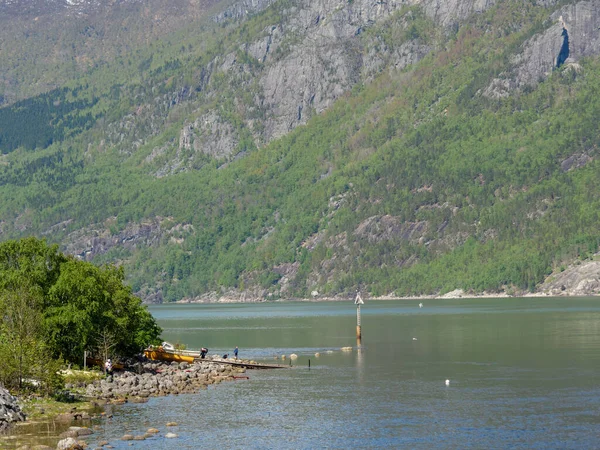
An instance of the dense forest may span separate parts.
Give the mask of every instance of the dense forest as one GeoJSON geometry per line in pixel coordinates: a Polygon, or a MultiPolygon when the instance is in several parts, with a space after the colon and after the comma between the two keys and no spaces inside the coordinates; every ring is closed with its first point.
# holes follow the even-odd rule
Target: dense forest
{"type": "MultiPolygon", "coordinates": [[[[309,296],[313,290],[324,296],[345,296],[359,288],[374,296],[439,294],[459,288],[472,293],[534,291],[540,283],[572,262],[593,258],[598,251],[599,176],[600,61],[594,56],[558,66],[545,78],[501,96],[483,95],[494,80],[514,69],[514,56],[530,39],[555,24],[549,18],[554,9],[514,0],[504,1],[454,27],[442,29],[416,7],[403,9],[358,34],[355,45],[367,47],[375,41],[389,50],[416,42],[431,49],[422,59],[402,69],[384,68],[354,85],[323,112],[311,111],[309,120],[281,137],[268,140],[261,127],[268,112],[252,105],[263,94],[256,79],[265,65],[251,56],[244,44],[264,36],[271,24],[282,22],[288,2],[280,2],[250,17],[164,37],[70,81],[68,86],[0,108],[0,224],[0,239],[12,239],[34,234],[60,244],[64,250],[96,264],[115,263],[126,267],[133,292],[170,301],[213,293],[271,299],[309,296]],[[219,156],[183,144],[182,132],[216,112],[229,125],[215,124],[220,134],[236,132],[232,151],[219,156]],[[237,70],[206,72],[221,55],[233,55],[237,70]]],[[[285,58],[297,43],[291,35],[273,58],[285,58]]]]}
{"type": "Polygon", "coordinates": [[[87,262],[79,261],[58,251],[58,245],[49,246],[45,241],[34,238],[27,238],[17,241],[7,241],[0,244],[0,356],[0,383],[9,389],[22,390],[29,379],[39,380],[46,393],[53,393],[61,387],[62,379],[57,370],[65,363],[81,365],[84,353],[104,360],[108,357],[130,357],[138,354],[149,345],[157,343],[161,331],[154,319],[140,299],[132,295],[131,288],[123,284],[124,270],[111,265],[99,267],[87,262]]]}
{"type": "Polygon", "coordinates": [[[18,102],[16,104],[0,109],[0,152],[8,153],[20,147],[30,150],[49,147],[54,141],[63,141],[70,134],[75,134],[92,126],[95,120],[89,112],[80,115],[79,112],[90,108],[96,102],[77,99],[78,89],[69,90],[65,88],[18,102]]]}

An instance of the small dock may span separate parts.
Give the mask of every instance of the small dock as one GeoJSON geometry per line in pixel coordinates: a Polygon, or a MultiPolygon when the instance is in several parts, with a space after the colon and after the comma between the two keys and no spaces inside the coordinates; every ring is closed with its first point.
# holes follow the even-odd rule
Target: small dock
{"type": "Polygon", "coordinates": [[[232,366],[250,369],[274,369],[289,368],[289,366],[283,365],[272,364],[268,364],[249,362],[241,360],[217,359],[207,359],[203,360],[197,359],[199,361],[208,361],[217,363],[222,364],[227,364],[232,366]]]}

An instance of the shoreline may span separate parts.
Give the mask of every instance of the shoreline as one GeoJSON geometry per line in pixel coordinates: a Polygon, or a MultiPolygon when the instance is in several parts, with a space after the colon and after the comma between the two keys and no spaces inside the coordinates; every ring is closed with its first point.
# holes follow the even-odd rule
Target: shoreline
{"type": "MultiPolygon", "coordinates": [[[[584,297],[600,297],[600,294],[591,293],[583,294],[573,294],[542,292],[516,294],[510,295],[506,293],[489,293],[475,294],[465,293],[461,290],[457,290],[441,295],[404,296],[400,297],[387,295],[374,297],[365,297],[364,300],[371,301],[408,301],[431,300],[460,299],[490,299],[513,298],[550,298],[573,297],[583,298],[584,297]]],[[[263,303],[282,303],[303,302],[308,303],[331,302],[343,302],[354,301],[354,298],[346,297],[329,297],[307,298],[283,298],[271,300],[260,298],[254,298],[241,300],[225,296],[215,300],[203,300],[183,299],[172,302],[160,303],[151,303],[147,305],[160,305],[203,304],[240,304],[263,303]]]]}
{"type": "MultiPolygon", "coordinates": [[[[31,436],[30,446],[41,445],[40,441],[51,442],[55,446],[46,448],[72,448],[72,446],[60,447],[59,443],[68,439],[71,445],[79,445],[81,449],[90,444],[83,439],[96,440],[95,431],[102,429],[92,421],[112,418],[110,407],[127,403],[146,403],[151,397],[186,394],[197,394],[213,385],[246,377],[238,376],[246,372],[245,368],[232,366],[221,362],[217,354],[191,363],[147,360],[133,365],[128,365],[122,370],[115,371],[110,375],[84,383],[84,387],[70,388],[72,401],[66,402],[51,399],[21,400],[17,397],[17,402],[26,414],[25,420],[14,422],[2,433],[2,441],[9,442],[31,434],[26,432],[22,435],[19,431],[45,424],[53,424],[53,428],[60,428],[61,432],[52,437],[36,435],[31,436]]],[[[119,440],[143,440],[151,436],[125,436],[119,440]]],[[[157,426],[151,434],[154,438],[160,434],[157,426]]],[[[254,362],[249,360],[238,360],[249,365],[254,362]]],[[[162,427],[170,425],[156,424],[162,427]]]]}
{"type": "MultiPolygon", "coordinates": [[[[503,292],[475,292],[458,289],[442,294],[437,294],[408,296],[397,296],[390,294],[370,297],[366,292],[362,297],[366,300],[423,300],[461,298],[469,299],[496,298],[513,298],[517,297],[530,298],[557,297],[600,297],[600,259],[586,262],[578,261],[564,268],[554,270],[544,281],[539,283],[535,292],[530,292],[526,290],[517,290],[508,286],[503,286],[503,292]]],[[[245,291],[238,291],[234,289],[220,291],[213,291],[191,298],[185,298],[165,304],[189,304],[206,303],[210,304],[284,302],[354,301],[354,295],[320,295],[317,290],[312,291],[309,298],[302,298],[288,297],[275,299],[272,294],[260,289],[245,291]]]]}

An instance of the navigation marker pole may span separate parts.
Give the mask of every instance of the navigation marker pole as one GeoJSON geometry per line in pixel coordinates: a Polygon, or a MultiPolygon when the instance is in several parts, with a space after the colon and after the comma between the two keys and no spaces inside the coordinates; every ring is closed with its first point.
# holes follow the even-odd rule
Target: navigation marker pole
{"type": "Polygon", "coordinates": [[[361,332],[361,307],[364,303],[364,302],[361,297],[359,292],[357,290],[357,293],[354,304],[357,305],[357,323],[356,330],[357,346],[361,346],[362,333],[361,332]]]}

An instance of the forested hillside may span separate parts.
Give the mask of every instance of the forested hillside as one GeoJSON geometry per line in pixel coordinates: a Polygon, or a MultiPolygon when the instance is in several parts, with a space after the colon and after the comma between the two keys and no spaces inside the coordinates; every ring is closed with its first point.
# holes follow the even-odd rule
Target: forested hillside
{"type": "MultiPolygon", "coordinates": [[[[219,2],[194,10],[194,2],[183,2],[196,13],[144,40],[134,26],[132,43],[98,59],[99,64],[61,76],[62,64],[35,79],[22,76],[0,110],[0,239],[5,240],[33,234],[59,244],[65,252],[95,263],[115,262],[124,265],[133,290],[149,301],[286,298],[347,296],[358,288],[374,296],[440,294],[460,288],[471,293],[535,291],[546,278],[596,255],[599,245],[600,169],[598,161],[600,102],[600,9],[592,2],[505,0],[481,5],[455,0],[439,10],[429,0],[410,6],[392,1],[382,6],[363,1],[219,2]],[[52,77],[55,88],[42,88],[39,80],[52,77]]],[[[0,60],[11,61],[3,45],[0,60]]]]}

